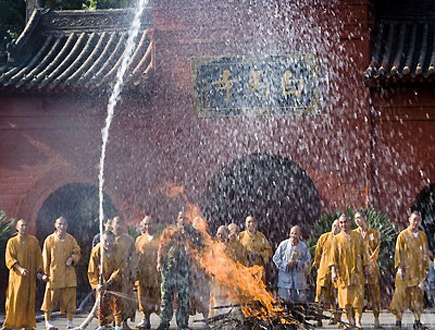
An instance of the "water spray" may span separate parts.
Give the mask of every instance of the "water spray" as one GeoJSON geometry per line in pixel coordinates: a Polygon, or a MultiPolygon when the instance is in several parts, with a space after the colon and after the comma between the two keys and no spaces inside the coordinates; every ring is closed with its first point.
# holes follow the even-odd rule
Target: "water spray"
{"type": "MultiPolygon", "coordinates": [[[[102,146],[99,167],[99,217],[100,245],[100,280],[102,283],[103,265],[103,247],[102,240],[103,230],[104,212],[103,205],[104,197],[103,193],[105,161],[110,128],[113,118],[115,107],[120,99],[121,94],[124,81],[125,74],[129,66],[132,55],[137,43],[137,38],[141,23],[141,17],[145,8],[148,4],[148,0],[138,0],[134,18],[132,22],[129,34],[126,41],[126,45],[121,64],[116,75],[116,81],[112,92],[110,96],[107,108],[107,114],[104,127],[102,130],[102,146]]],[[[101,295],[100,293],[91,311],[88,316],[77,329],[86,329],[94,317],[101,300],[101,295]]]]}

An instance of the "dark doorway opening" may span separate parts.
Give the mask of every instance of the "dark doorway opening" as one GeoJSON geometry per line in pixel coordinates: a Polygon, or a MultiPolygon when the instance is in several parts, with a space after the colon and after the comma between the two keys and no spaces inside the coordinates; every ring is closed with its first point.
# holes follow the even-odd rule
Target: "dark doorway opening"
{"type": "MultiPolygon", "coordinates": [[[[41,244],[48,235],[54,232],[54,220],[63,215],[68,221],[68,232],[75,237],[81,249],[81,259],[76,268],[77,278],[77,302],[79,303],[86,295],[90,290],[87,277],[87,270],[93,236],[99,231],[99,209],[98,188],[88,184],[71,183],[61,187],[47,197],[38,213],[37,220],[37,229],[36,233],[41,244]]],[[[103,210],[106,217],[114,217],[116,213],[115,207],[108,196],[104,196],[103,210]]],[[[43,289],[38,287],[37,301],[42,301],[43,289]]]]}
{"type": "Polygon", "coordinates": [[[435,248],[435,184],[431,184],[421,191],[413,204],[412,209],[420,211],[422,215],[422,226],[427,236],[429,248],[433,252],[435,248]]]}
{"type": "Polygon", "coordinates": [[[235,222],[243,229],[245,218],[249,215],[254,215],[259,221],[259,230],[265,234],[275,248],[282,240],[288,238],[290,227],[296,224],[301,226],[305,237],[309,233],[310,225],[320,216],[321,202],[315,185],[303,169],[290,159],[278,156],[263,154],[252,154],[235,160],[230,163],[208,183],[202,204],[202,210],[210,222],[210,230],[214,234],[219,225],[235,222]]]}

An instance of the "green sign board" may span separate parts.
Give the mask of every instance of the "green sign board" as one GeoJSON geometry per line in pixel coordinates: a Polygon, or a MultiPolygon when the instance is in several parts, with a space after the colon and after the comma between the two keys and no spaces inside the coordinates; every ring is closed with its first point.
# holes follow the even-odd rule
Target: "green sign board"
{"type": "Polygon", "coordinates": [[[204,58],[193,58],[194,88],[194,100],[198,115],[202,117],[210,117],[240,115],[254,115],[269,114],[273,115],[296,114],[318,114],[318,82],[314,57],[309,55],[277,55],[264,58],[234,57],[204,58]]]}

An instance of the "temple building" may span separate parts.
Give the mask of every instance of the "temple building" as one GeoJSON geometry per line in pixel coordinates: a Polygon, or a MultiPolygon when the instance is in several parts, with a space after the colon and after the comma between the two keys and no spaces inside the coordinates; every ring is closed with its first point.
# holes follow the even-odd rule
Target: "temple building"
{"type": "MultiPolygon", "coordinates": [[[[348,207],[373,207],[386,213],[401,226],[405,226],[411,207],[423,211],[426,231],[433,232],[435,220],[435,146],[434,142],[435,122],[435,6],[432,1],[379,0],[260,1],[152,0],[144,11],[139,32],[110,130],[105,166],[104,205],[106,216],[121,214],[133,227],[141,214],[150,213],[162,223],[173,221],[177,212],[186,201],[197,204],[213,225],[234,221],[242,224],[249,213],[260,219],[260,230],[267,231],[274,246],[286,237],[291,224],[300,223],[308,234],[309,226],[324,213],[348,207]]],[[[25,30],[0,59],[0,207],[10,217],[29,219],[32,231],[41,240],[52,231],[54,218],[63,214],[70,220],[70,231],[86,245],[98,228],[98,179],[103,129],[109,100],[126,48],[126,42],[136,10],[57,11],[32,7],[25,30]]]]}

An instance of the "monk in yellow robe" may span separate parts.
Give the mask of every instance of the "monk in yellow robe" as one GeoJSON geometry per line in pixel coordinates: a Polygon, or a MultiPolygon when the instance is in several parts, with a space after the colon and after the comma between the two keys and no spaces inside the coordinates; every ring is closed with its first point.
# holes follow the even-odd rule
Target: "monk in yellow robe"
{"type": "Polygon", "coordinates": [[[370,267],[370,271],[366,277],[365,282],[365,290],[364,290],[367,301],[372,308],[374,316],[374,328],[380,328],[379,318],[381,306],[381,300],[379,276],[379,268],[377,262],[380,250],[380,233],[374,229],[369,227],[367,223],[367,217],[365,211],[357,211],[355,214],[355,221],[358,227],[355,231],[361,235],[366,252],[369,258],[370,267]]]}
{"type": "Polygon", "coordinates": [[[362,328],[361,322],[362,312],[364,305],[364,288],[365,276],[364,272],[369,270],[364,268],[368,266],[368,258],[366,254],[360,234],[352,230],[350,218],[344,214],[339,217],[339,223],[341,232],[333,238],[332,258],[330,264],[333,281],[337,283],[338,293],[338,299],[339,307],[346,311],[347,318],[350,324],[358,328],[362,328]]]}
{"type": "Polygon", "coordinates": [[[117,249],[124,257],[124,264],[122,290],[124,296],[123,303],[123,310],[122,314],[123,322],[123,328],[128,329],[130,328],[127,321],[128,319],[135,320],[137,305],[136,300],[135,302],[134,284],[137,274],[137,259],[135,243],[134,239],[128,234],[124,232],[125,223],[120,216],[115,216],[112,221],[112,227],[115,238],[115,245],[117,245],[117,249]]]}
{"type": "Polygon", "coordinates": [[[76,289],[77,285],[75,267],[79,261],[80,257],[80,248],[73,236],[67,233],[68,223],[66,219],[61,216],[54,222],[55,232],[47,237],[44,242],[42,255],[44,272],[48,277],[43,303],[41,309],[44,313],[46,326],[47,330],[56,329],[50,322],[51,314],[54,309],[60,304],[60,312],[67,315],[67,329],[73,329],[73,315],[76,310],[76,289]]]}
{"type": "Polygon", "coordinates": [[[115,324],[115,330],[122,330],[122,300],[117,293],[121,293],[122,287],[122,270],[124,266],[124,256],[120,254],[115,245],[115,235],[110,231],[105,231],[102,235],[102,240],[92,249],[88,266],[88,276],[89,282],[93,290],[96,290],[96,296],[101,295],[101,297],[98,315],[99,330],[106,330],[106,322],[109,315],[113,316],[115,324]],[[103,272],[100,280],[101,266],[101,253],[103,253],[103,272]]]}
{"type": "MultiPolygon", "coordinates": [[[[242,245],[238,238],[239,230],[238,225],[234,223],[230,223],[227,228],[227,237],[225,245],[225,251],[232,260],[236,261],[245,266],[248,266],[249,262],[248,261],[248,252],[246,248],[242,245]]],[[[218,228],[217,235],[220,235],[218,228]]]]}
{"type": "Polygon", "coordinates": [[[36,327],[35,314],[35,298],[36,278],[42,279],[42,260],[41,251],[37,238],[28,234],[28,225],[26,221],[21,219],[16,224],[17,235],[9,239],[6,246],[5,257],[6,267],[10,270],[8,286],[6,291],[5,318],[2,328],[7,328],[15,330],[22,329],[32,329],[36,327]]]}
{"type": "Polygon", "coordinates": [[[141,234],[136,240],[136,250],[138,257],[138,273],[137,292],[139,304],[139,311],[142,313],[143,317],[142,321],[136,325],[136,328],[143,329],[151,329],[150,316],[153,312],[159,314],[160,314],[161,293],[160,290],[161,278],[160,274],[157,270],[157,254],[160,241],[158,236],[154,232],[152,216],[146,215],[140,223],[139,227],[141,234]]]}
{"type": "MultiPolygon", "coordinates": [[[[321,235],[316,245],[313,268],[317,269],[316,286],[316,293],[315,302],[321,303],[326,308],[333,310],[334,318],[331,322],[331,324],[336,324],[341,317],[340,313],[336,309],[337,294],[336,289],[332,280],[332,277],[330,265],[332,258],[332,245],[334,236],[340,233],[339,220],[334,220],[331,231],[321,235]]],[[[322,327],[322,322],[318,320],[318,326],[322,327]]]]}
{"type": "Polygon", "coordinates": [[[248,216],[245,221],[246,230],[239,234],[239,240],[246,249],[248,254],[248,266],[258,265],[263,267],[267,264],[271,257],[273,253],[272,248],[269,242],[266,237],[262,233],[257,230],[258,226],[258,220],[252,216],[248,216]]]}
{"type": "Polygon", "coordinates": [[[396,271],[395,284],[395,290],[393,298],[389,308],[396,317],[396,328],[401,328],[401,322],[403,313],[409,308],[414,313],[414,329],[422,329],[427,328],[420,323],[421,314],[424,308],[423,299],[423,291],[425,279],[429,271],[429,266],[430,262],[428,250],[428,246],[426,234],[418,229],[421,223],[421,216],[419,212],[413,211],[409,218],[409,226],[398,235],[395,252],[395,267],[396,271]]]}

